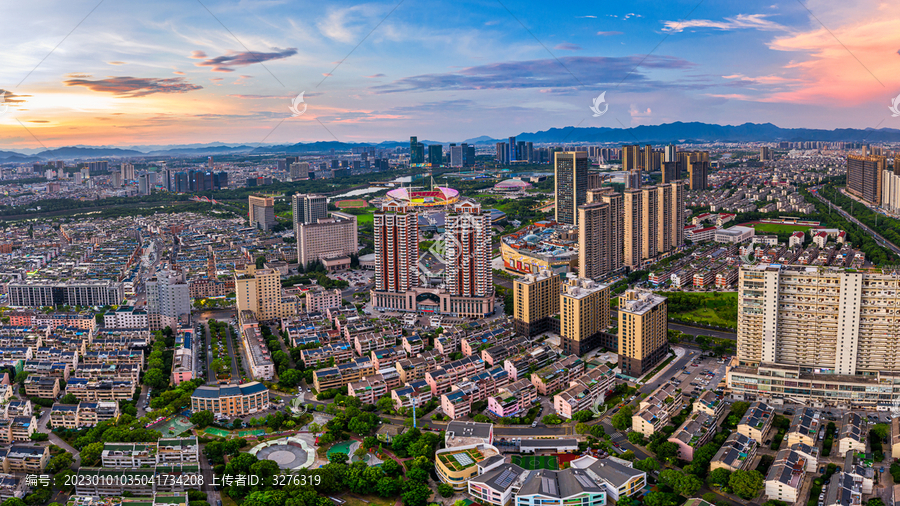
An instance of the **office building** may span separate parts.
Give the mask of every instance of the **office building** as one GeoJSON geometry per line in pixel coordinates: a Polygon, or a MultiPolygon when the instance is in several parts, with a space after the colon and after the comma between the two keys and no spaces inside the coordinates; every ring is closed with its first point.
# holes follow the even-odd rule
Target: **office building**
{"type": "Polygon", "coordinates": [[[897,271],[886,269],[850,269],[773,264],[742,265],[739,272],[738,304],[737,354],[726,375],[727,385],[733,397],[751,400],[770,398],[806,404],[815,402],[847,408],[889,406],[900,397],[890,386],[900,382],[900,348],[893,345],[900,330],[900,315],[893,308],[900,307],[900,282],[897,271]],[[765,391],[757,386],[765,382],[765,391]]]}
{"type": "Polygon", "coordinates": [[[601,332],[609,328],[610,306],[610,292],[609,285],[600,284],[588,279],[571,277],[563,286],[559,304],[560,316],[560,332],[561,346],[565,354],[576,355],[580,356],[601,345],[601,332]]]}
{"type": "Polygon", "coordinates": [[[444,273],[446,288],[451,295],[467,297],[487,297],[493,295],[493,273],[491,265],[491,247],[492,233],[490,211],[482,211],[480,204],[469,200],[456,203],[445,217],[445,233],[451,238],[446,245],[446,263],[444,273]]]}
{"type": "MultiPolygon", "coordinates": [[[[153,186],[152,178],[153,174],[141,174],[139,177],[139,194],[144,195],[148,195],[151,193],[153,186]]],[[[80,184],[83,177],[83,175],[79,173],[75,173],[75,184],[80,184]]]]}
{"type": "Polygon", "coordinates": [[[641,148],[637,145],[627,145],[622,147],[622,169],[627,173],[633,170],[636,170],[640,172],[641,166],[641,148]]]}
{"type": "Polygon", "coordinates": [[[577,207],[586,203],[588,186],[588,170],[589,162],[586,151],[571,151],[554,153],[555,197],[555,218],[557,222],[572,225],[577,225],[577,207]]]}
{"type": "Polygon", "coordinates": [[[551,330],[551,318],[559,313],[560,293],[560,276],[548,270],[543,270],[536,274],[529,274],[517,278],[513,281],[514,297],[514,325],[517,333],[524,336],[532,337],[551,330]]]}
{"type": "Polygon", "coordinates": [[[459,168],[464,167],[464,147],[459,145],[452,144],[450,147],[450,166],[452,167],[459,168]]]}
{"type": "Polygon", "coordinates": [[[272,269],[258,269],[252,264],[247,266],[245,270],[235,270],[234,275],[237,312],[246,311],[251,311],[258,321],[269,321],[286,317],[296,314],[296,303],[292,303],[283,299],[279,271],[272,269]]]}
{"type": "Polygon", "coordinates": [[[428,164],[434,167],[440,167],[443,163],[443,152],[442,145],[438,144],[428,145],[428,164]]]}
{"type": "Polygon", "coordinates": [[[251,195],[248,197],[249,205],[249,223],[254,227],[266,231],[270,230],[276,225],[274,210],[274,197],[270,197],[259,195],[251,195]]]}
{"type": "Polygon", "coordinates": [[[870,156],[848,155],[847,162],[847,191],[870,204],[880,205],[882,201],[883,173],[887,171],[887,158],[883,156],[870,156]]]}
{"type": "Polygon", "coordinates": [[[416,136],[410,136],[410,166],[417,166],[425,164],[424,144],[419,142],[418,141],[416,136]]]}
{"type": "Polygon", "coordinates": [[[418,257],[418,214],[414,210],[394,201],[390,201],[374,214],[374,248],[376,257],[375,274],[375,291],[395,293],[397,297],[419,284],[418,257]]]}
{"type": "Polygon", "coordinates": [[[317,223],[319,219],[323,219],[327,218],[327,199],[325,196],[309,194],[294,194],[291,198],[293,221],[296,227],[297,224],[304,224],[317,223]]]}
{"type": "Polygon", "coordinates": [[[667,328],[667,305],[666,298],[644,290],[629,289],[619,298],[618,341],[619,367],[623,374],[634,377],[639,377],[654,367],[665,358],[668,351],[667,328]]]}
{"type": "Polygon", "coordinates": [[[316,223],[297,224],[298,256],[301,264],[305,265],[318,260],[341,258],[358,252],[358,242],[357,221],[355,215],[333,212],[330,218],[319,219],[316,223]]]}

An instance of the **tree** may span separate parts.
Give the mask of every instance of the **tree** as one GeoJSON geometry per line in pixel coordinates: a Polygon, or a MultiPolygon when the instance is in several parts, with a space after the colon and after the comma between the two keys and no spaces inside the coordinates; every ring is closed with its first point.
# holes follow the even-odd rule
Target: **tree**
{"type": "Polygon", "coordinates": [[[718,468],[710,472],[708,479],[709,484],[712,485],[722,487],[728,485],[731,473],[728,469],[722,468],[718,468]]]}
{"type": "Polygon", "coordinates": [[[394,406],[392,398],[388,396],[385,396],[380,398],[376,401],[376,405],[377,409],[383,413],[386,413],[394,410],[394,406]]]}
{"type": "Polygon", "coordinates": [[[678,446],[670,442],[666,441],[657,445],[656,449],[656,453],[657,457],[661,460],[674,459],[677,454],[678,450],[678,446]]]}
{"type": "Polygon", "coordinates": [[[91,443],[81,449],[80,453],[82,466],[91,466],[98,462],[102,454],[104,442],[94,442],[96,443],[91,443]]]}
{"type": "Polygon", "coordinates": [[[79,399],[72,394],[70,393],[65,395],[61,398],[59,402],[62,404],[77,404],[79,403],[79,399]]]}
{"type": "MultiPolygon", "coordinates": [[[[376,491],[380,497],[393,497],[397,495],[402,488],[402,482],[398,479],[385,476],[378,481],[375,487],[376,491]]],[[[385,462],[394,462],[393,459],[385,462]]]]}
{"type": "Polygon", "coordinates": [[[764,477],[759,471],[753,470],[736,470],[731,475],[729,479],[729,486],[735,494],[746,500],[752,499],[763,486],[764,482],[764,477]]]}
{"type": "Polygon", "coordinates": [[[417,482],[410,480],[405,483],[406,490],[401,495],[403,502],[405,506],[425,506],[432,494],[432,492],[430,488],[422,482],[417,482]]]}
{"type": "Polygon", "coordinates": [[[659,462],[655,459],[651,457],[642,460],[638,460],[633,463],[633,467],[637,469],[648,473],[659,469],[659,462]]]}
{"type": "Polygon", "coordinates": [[[402,467],[395,460],[391,459],[387,459],[382,463],[381,467],[385,474],[388,476],[394,477],[399,476],[402,472],[402,467]]]}
{"type": "Polygon", "coordinates": [[[152,388],[157,389],[164,389],[168,384],[168,378],[166,378],[161,369],[157,368],[153,368],[148,370],[145,374],[143,382],[152,388]]]}
{"type": "Polygon", "coordinates": [[[639,445],[643,445],[647,442],[641,433],[633,431],[628,433],[628,439],[632,444],[639,445]]]}
{"type": "Polygon", "coordinates": [[[204,410],[202,411],[197,411],[191,414],[190,422],[198,426],[198,428],[202,429],[212,424],[214,420],[214,415],[210,411],[204,410]]]}
{"type": "Polygon", "coordinates": [[[438,493],[443,497],[449,497],[453,495],[454,491],[452,487],[444,483],[440,483],[438,486],[438,493]]]}
{"type": "Polygon", "coordinates": [[[622,408],[612,417],[611,422],[616,429],[622,431],[630,429],[632,425],[633,408],[631,405],[627,405],[622,408]]]}
{"type": "Polygon", "coordinates": [[[349,461],[349,457],[347,454],[339,452],[335,452],[327,456],[328,460],[333,463],[341,464],[345,464],[349,461]]]}
{"type": "Polygon", "coordinates": [[[644,498],[643,504],[646,506],[674,506],[678,504],[678,499],[675,494],[656,491],[654,491],[647,494],[644,498]]]}
{"type": "Polygon", "coordinates": [[[593,412],[589,410],[583,410],[576,412],[572,415],[572,419],[578,422],[586,422],[590,420],[593,416],[593,412]]]}
{"type": "Polygon", "coordinates": [[[866,504],[866,506],[885,506],[885,503],[880,498],[876,497],[869,499],[866,504]]]}

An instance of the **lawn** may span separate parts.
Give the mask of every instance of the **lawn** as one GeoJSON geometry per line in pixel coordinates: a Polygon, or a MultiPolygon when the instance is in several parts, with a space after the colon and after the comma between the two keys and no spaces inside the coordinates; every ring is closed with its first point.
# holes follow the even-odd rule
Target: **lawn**
{"type": "Polygon", "coordinates": [[[753,224],[741,225],[754,228],[758,234],[767,234],[792,233],[796,231],[807,231],[812,227],[808,226],[775,224],[767,223],[757,223],[753,224]]]}
{"type": "Polygon", "coordinates": [[[346,501],[343,506],[392,506],[396,503],[396,498],[383,498],[376,496],[365,496],[361,497],[353,496],[348,494],[340,498],[346,501]]]}
{"type": "Polygon", "coordinates": [[[546,469],[551,470],[558,470],[559,468],[557,458],[551,455],[527,456],[520,456],[514,455],[512,458],[512,463],[518,465],[526,470],[546,469]]]}
{"type": "Polygon", "coordinates": [[[737,312],[737,292],[665,292],[664,296],[669,297],[668,313],[669,317],[685,321],[732,328],[736,328],[737,312]]]}

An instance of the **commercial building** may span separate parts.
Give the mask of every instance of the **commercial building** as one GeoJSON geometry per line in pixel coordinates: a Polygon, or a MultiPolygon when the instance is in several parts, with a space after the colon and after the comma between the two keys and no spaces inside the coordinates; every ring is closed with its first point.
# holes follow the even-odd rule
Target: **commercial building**
{"type": "Polygon", "coordinates": [[[586,151],[571,151],[567,152],[554,152],[555,211],[555,221],[576,226],[578,217],[577,208],[586,203],[588,186],[588,170],[589,162],[586,151]]]}
{"type": "Polygon", "coordinates": [[[560,315],[560,334],[561,346],[565,354],[582,355],[601,345],[601,333],[609,327],[610,290],[608,285],[597,283],[589,279],[577,278],[573,276],[563,285],[559,303],[560,315]]]}
{"type": "Polygon", "coordinates": [[[125,297],[124,283],[108,280],[83,281],[79,280],[57,281],[35,279],[9,283],[7,289],[10,306],[18,307],[97,306],[116,305],[121,304],[125,297]]]}
{"type": "Polygon", "coordinates": [[[645,290],[628,289],[619,299],[618,323],[618,349],[620,370],[624,374],[634,377],[639,377],[654,367],[665,358],[668,351],[667,326],[667,305],[666,298],[645,290]]]}
{"type": "Polygon", "coordinates": [[[251,311],[258,321],[268,321],[288,317],[296,313],[296,304],[282,298],[282,294],[280,273],[274,269],[257,269],[252,263],[243,270],[235,270],[234,277],[236,300],[236,305],[238,312],[251,311]]]}
{"type": "Polygon", "coordinates": [[[888,406],[900,396],[892,386],[900,382],[900,350],[892,345],[900,330],[900,315],[892,309],[900,306],[900,282],[895,271],[876,269],[847,269],[830,267],[771,264],[741,266],[738,288],[738,313],[737,354],[726,374],[728,389],[733,397],[754,400],[760,398],[819,405],[834,405],[839,407],[888,406]]]}
{"type": "Polygon", "coordinates": [[[249,415],[265,409],[269,406],[269,398],[268,389],[262,384],[258,382],[250,382],[245,384],[235,385],[226,385],[218,386],[206,385],[198,387],[191,396],[191,408],[193,412],[205,410],[230,417],[249,415]]]}
{"type": "Polygon", "coordinates": [[[560,276],[548,270],[543,270],[536,274],[529,274],[517,278],[513,281],[514,299],[514,309],[513,313],[515,329],[518,334],[529,337],[535,336],[552,329],[550,318],[559,313],[560,309],[560,276]]]}
{"type": "Polygon", "coordinates": [[[847,191],[867,202],[874,205],[882,204],[883,172],[887,172],[887,157],[870,155],[871,156],[847,155],[847,191]]]}
{"type": "Polygon", "coordinates": [[[274,227],[276,223],[274,211],[274,197],[259,195],[251,195],[248,197],[249,209],[249,221],[251,226],[265,231],[269,231],[274,227]]]}
{"type": "Polygon", "coordinates": [[[314,261],[344,257],[358,252],[358,240],[357,221],[355,215],[333,212],[330,218],[323,218],[314,223],[297,224],[297,245],[299,260],[304,266],[314,261]]]}

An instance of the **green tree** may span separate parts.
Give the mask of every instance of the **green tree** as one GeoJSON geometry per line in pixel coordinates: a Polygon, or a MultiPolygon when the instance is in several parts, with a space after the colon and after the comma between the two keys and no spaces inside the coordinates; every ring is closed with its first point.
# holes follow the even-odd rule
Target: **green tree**
{"type": "Polygon", "coordinates": [[[764,482],[764,477],[759,471],[753,470],[736,470],[731,475],[729,479],[729,486],[735,494],[746,500],[752,499],[763,486],[764,482]]]}
{"type": "Polygon", "coordinates": [[[628,439],[632,444],[639,445],[643,445],[647,443],[644,437],[641,433],[632,431],[628,433],[628,439]]]}
{"type": "Polygon", "coordinates": [[[79,403],[79,399],[72,394],[70,393],[65,395],[58,401],[62,404],[77,404],[79,403]]]}
{"type": "Polygon", "coordinates": [[[589,410],[583,410],[576,412],[572,415],[572,419],[578,422],[586,422],[592,419],[593,416],[593,412],[589,410]]]}
{"type": "Polygon", "coordinates": [[[91,443],[81,449],[80,453],[82,466],[92,466],[100,461],[103,449],[103,442],[94,442],[96,443],[91,443]]]}
{"type": "Polygon", "coordinates": [[[632,424],[633,408],[631,405],[627,405],[622,408],[614,415],[612,416],[611,423],[618,430],[623,431],[631,429],[632,424]]]}
{"type": "Polygon", "coordinates": [[[648,473],[654,471],[658,470],[660,466],[658,461],[651,457],[642,460],[638,460],[633,463],[633,467],[637,469],[648,473]]]}
{"type": "Polygon", "coordinates": [[[441,482],[438,486],[438,493],[443,497],[449,497],[453,495],[454,491],[451,486],[441,482]]]}
{"type": "Polygon", "coordinates": [[[731,473],[728,469],[722,468],[718,468],[709,473],[708,480],[709,484],[720,487],[726,486],[728,485],[731,473]]]}
{"type": "Polygon", "coordinates": [[[214,420],[214,415],[210,411],[205,410],[201,411],[197,411],[192,413],[190,419],[190,423],[197,425],[201,429],[202,429],[212,424],[214,420]]]}
{"type": "Polygon", "coordinates": [[[652,491],[645,496],[643,504],[646,506],[676,506],[678,503],[678,498],[676,494],[656,491],[652,491]]]}

